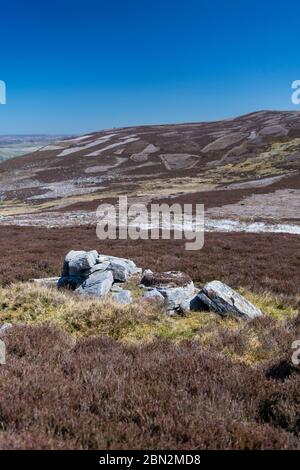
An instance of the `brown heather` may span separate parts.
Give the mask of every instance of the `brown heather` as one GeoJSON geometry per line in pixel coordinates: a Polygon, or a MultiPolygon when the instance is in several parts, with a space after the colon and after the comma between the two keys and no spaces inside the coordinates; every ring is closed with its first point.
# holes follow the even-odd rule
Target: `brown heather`
{"type": "Polygon", "coordinates": [[[253,292],[267,291],[284,296],[285,301],[297,306],[299,301],[300,272],[299,268],[300,256],[300,237],[286,234],[249,234],[205,233],[205,247],[199,251],[185,251],[183,242],[171,240],[125,241],[99,241],[94,227],[87,227],[52,229],[28,227],[10,227],[0,226],[0,285],[6,285],[18,281],[27,281],[32,277],[40,277],[60,274],[64,254],[71,249],[96,249],[100,252],[133,259],[140,266],[157,271],[183,271],[190,275],[195,282],[201,284],[216,279],[226,282],[234,288],[243,287],[253,292]]]}
{"type": "Polygon", "coordinates": [[[282,448],[299,449],[299,396],[300,376],[294,369],[288,378],[273,379],[269,376],[270,363],[256,368],[234,362],[215,351],[202,351],[197,341],[175,343],[159,340],[144,345],[125,345],[107,337],[94,337],[75,341],[51,325],[36,326],[19,326],[5,335],[7,347],[7,365],[0,367],[0,445],[2,449],[29,448],[126,449],[140,448],[179,449],[201,448],[210,449],[273,449],[282,448]]]}
{"type": "Polygon", "coordinates": [[[300,369],[290,363],[292,342],[300,337],[299,292],[299,275],[300,241],[298,237],[283,235],[251,235],[207,234],[204,251],[186,253],[181,242],[100,242],[91,228],[51,230],[1,227],[0,292],[0,308],[1,322],[10,321],[17,325],[2,336],[7,348],[6,365],[0,366],[0,449],[299,449],[300,419],[300,369]],[[137,300],[130,306],[119,306],[110,301],[80,300],[70,294],[16,281],[26,281],[31,277],[59,274],[63,256],[71,248],[95,249],[99,251],[132,258],[140,265],[155,270],[183,270],[200,284],[217,278],[240,290],[266,312],[265,317],[246,322],[218,318],[215,314],[196,312],[181,318],[167,318],[157,305],[137,300]]]}

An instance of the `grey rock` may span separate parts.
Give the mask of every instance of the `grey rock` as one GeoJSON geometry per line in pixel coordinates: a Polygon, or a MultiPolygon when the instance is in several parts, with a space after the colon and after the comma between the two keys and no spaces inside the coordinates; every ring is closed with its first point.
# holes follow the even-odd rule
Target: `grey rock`
{"type": "Polygon", "coordinates": [[[65,257],[65,261],[68,263],[73,259],[81,255],[84,255],[86,252],[82,250],[78,251],[79,250],[70,250],[65,257]]]}
{"type": "MultiPolygon", "coordinates": [[[[173,271],[160,273],[153,272],[150,270],[144,270],[141,282],[143,286],[154,288],[164,299],[166,310],[170,313],[176,312],[180,313],[182,310],[180,306],[181,304],[186,306],[194,296],[194,284],[190,277],[186,273],[173,271]]],[[[149,292],[144,295],[149,297],[149,292]]]]}
{"type": "Polygon", "coordinates": [[[132,260],[99,254],[96,250],[90,251],[77,251],[71,250],[65,257],[62,275],[57,281],[57,288],[66,288],[74,290],[78,293],[84,295],[93,295],[103,297],[112,287],[113,282],[126,282],[130,276],[142,272],[132,260]]]}
{"type": "Polygon", "coordinates": [[[193,306],[193,309],[202,310],[209,310],[217,313],[222,316],[232,315],[239,317],[251,319],[263,315],[260,309],[257,308],[237,292],[225,284],[219,281],[214,281],[205,285],[200,291],[196,297],[192,302],[193,306]]]}
{"type": "Polygon", "coordinates": [[[150,269],[145,269],[142,274],[142,279],[147,276],[153,274],[153,271],[150,269]]]}
{"type": "Polygon", "coordinates": [[[130,291],[128,290],[122,290],[122,291],[115,293],[113,293],[112,298],[114,301],[123,304],[128,304],[132,303],[132,296],[130,291]]]}
{"type": "Polygon", "coordinates": [[[69,261],[68,261],[67,257],[70,255],[68,254],[65,260],[66,261],[68,262],[69,266],[69,274],[72,275],[76,275],[81,273],[81,272],[91,268],[96,264],[96,261],[98,257],[98,255],[97,251],[93,250],[93,251],[86,252],[82,252],[74,256],[73,255],[69,261]]]}
{"type": "Polygon", "coordinates": [[[260,145],[263,141],[263,139],[259,136],[255,130],[253,132],[252,130],[248,138],[248,140],[249,140],[254,144],[260,145]]]}
{"type": "Polygon", "coordinates": [[[112,256],[100,255],[98,259],[102,257],[104,258],[108,258],[111,263],[113,263],[126,267],[129,276],[131,276],[135,274],[141,274],[142,270],[138,267],[136,265],[133,261],[129,259],[116,257],[112,256]]]}
{"type": "Polygon", "coordinates": [[[163,295],[155,288],[150,290],[149,290],[145,292],[143,296],[144,298],[155,299],[159,301],[164,302],[165,299],[163,295]]]}
{"type": "Polygon", "coordinates": [[[96,263],[90,263],[95,256],[96,253],[98,258],[98,253],[95,251],[86,252],[88,251],[82,251],[71,250],[65,257],[64,263],[61,276],[65,277],[76,274],[76,275],[80,273],[80,270],[88,269],[96,263]],[[87,256],[87,262],[86,262],[82,268],[80,265],[81,264],[80,260],[84,260],[87,256]]]}
{"type": "Polygon", "coordinates": [[[111,261],[108,266],[108,270],[112,271],[113,275],[115,281],[124,282],[126,282],[129,276],[128,265],[121,260],[119,261],[111,261]]]}
{"type": "Polygon", "coordinates": [[[109,259],[110,257],[106,255],[98,255],[96,262],[99,264],[101,264],[101,263],[109,261],[109,259]]]}
{"type": "Polygon", "coordinates": [[[128,259],[109,256],[109,260],[110,264],[109,263],[108,269],[112,271],[114,276],[115,281],[123,282],[127,281],[130,276],[137,274],[141,274],[141,268],[138,268],[135,263],[131,260],[128,259]]]}
{"type": "Polygon", "coordinates": [[[77,294],[84,295],[100,297],[105,297],[111,289],[113,282],[113,276],[111,271],[106,271],[102,272],[95,272],[84,281],[75,291],[77,294]]]}
{"type": "Polygon", "coordinates": [[[82,251],[74,250],[70,250],[65,257],[64,264],[63,263],[62,277],[66,277],[70,275],[69,268],[69,264],[71,261],[73,259],[82,255],[82,256],[87,252],[80,250],[82,251]]]}
{"type": "Polygon", "coordinates": [[[102,272],[106,270],[109,266],[110,262],[108,261],[104,261],[104,262],[96,264],[92,267],[91,268],[86,270],[82,273],[84,277],[87,277],[96,272],[102,272]]]}
{"type": "Polygon", "coordinates": [[[165,300],[165,306],[168,311],[181,311],[180,306],[186,302],[190,302],[194,295],[194,285],[192,281],[185,286],[179,287],[157,287],[157,289],[163,296],[165,300]]]}
{"type": "Polygon", "coordinates": [[[185,314],[189,312],[190,312],[191,308],[191,300],[187,299],[189,300],[184,300],[180,303],[179,308],[180,313],[185,314]]]}
{"type": "Polygon", "coordinates": [[[0,334],[6,333],[5,332],[13,327],[13,324],[11,323],[5,323],[1,325],[0,326],[0,334]]]}

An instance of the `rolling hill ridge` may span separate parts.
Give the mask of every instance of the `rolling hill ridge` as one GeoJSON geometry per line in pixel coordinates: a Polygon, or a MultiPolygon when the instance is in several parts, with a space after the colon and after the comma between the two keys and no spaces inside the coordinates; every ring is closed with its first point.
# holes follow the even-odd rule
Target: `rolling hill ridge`
{"type": "Polygon", "coordinates": [[[217,218],[255,220],[298,223],[298,214],[300,198],[300,112],[261,111],[229,120],[203,123],[143,126],[107,130],[53,142],[23,157],[10,159],[0,164],[0,214],[2,223],[17,220],[51,217],[58,212],[73,217],[74,224],[85,221],[84,215],[93,212],[101,201],[115,201],[121,193],[133,199],[138,198],[147,202],[172,200],[180,202],[195,202],[204,203],[211,216],[217,218]]]}

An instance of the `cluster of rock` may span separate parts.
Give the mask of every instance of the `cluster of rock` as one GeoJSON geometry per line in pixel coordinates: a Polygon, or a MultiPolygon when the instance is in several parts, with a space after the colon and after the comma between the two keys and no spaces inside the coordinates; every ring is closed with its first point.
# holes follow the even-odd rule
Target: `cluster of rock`
{"type": "Polygon", "coordinates": [[[61,278],[51,278],[47,280],[34,280],[38,282],[44,282],[51,285],[56,284],[58,288],[67,288],[82,296],[94,296],[103,298],[110,294],[113,300],[120,303],[127,304],[132,302],[131,288],[123,289],[123,285],[132,278],[134,278],[135,284],[140,290],[140,297],[147,299],[154,299],[163,305],[168,314],[183,314],[191,311],[211,311],[223,316],[233,315],[233,316],[251,319],[263,315],[261,311],[238,293],[225,284],[219,281],[208,282],[200,291],[195,288],[193,281],[186,273],[174,271],[159,273],[147,269],[143,272],[132,260],[100,254],[96,251],[71,251],[65,256],[61,278]]]}
{"type": "Polygon", "coordinates": [[[211,311],[223,316],[233,315],[233,316],[249,318],[251,319],[262,315],[261,311],[238,293],[225,284],[219,281],[214,281],[206,284],[199,292],[195,291],[194,283],[188,275],[180,272],[153,273],[149,270],[145,270],[142,279],[142,285],[151,288],[144,296],[161,298],[164,302],[166,310],[170,313],[186,313],[189,311],[211,311]]]}
{"type": "Polygon", "coordinates": [[[149,298],[156,298],[160,300],[164,303],[166,310],[170,313],[184,313],[190,310],[190,304],[191,300],[195,295],[195,289],[193,281],[187,274],[180,272],[176,272],[154,273],[150,270],[145,270],[141,280],[141,286],[148,290],[144,293],[144,297],[149,298]]]}
{"type": "Polygon", "coordinates": [[[117,257],[98,254],[97,250],[89,251],[72,251],[66,255],[63,266],[62,274],[57,283],[57,287],[70,289],[83,296],[87,296],[105,297],[111,290],[113,299],[122,303],[130,303],[132,299],[130,291],[124,290],[120,287],[120,283],[126,282],[134,275],[141,275],[142,270],[131,260],[117,257]]]}

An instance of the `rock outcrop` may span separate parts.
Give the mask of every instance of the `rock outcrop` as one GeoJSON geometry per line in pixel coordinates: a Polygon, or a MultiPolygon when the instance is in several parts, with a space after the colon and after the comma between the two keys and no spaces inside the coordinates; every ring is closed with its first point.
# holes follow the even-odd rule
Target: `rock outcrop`
{"type": "MultiPolygon", "coordinates": [[[[263,315],[261,311],[237,292],[225,284],[219,281],[214,281],[207,284],[196,294],[193,280],[185,273],[179,271],[153,272],[149,269],[143,271],[131,260],[97,253],[97,251],[71,251],[66,255],[63,266],[62,274],[57,283],[57,287],[70,289],[83,296],[93,296],[103,298],[110,294],[113,301],[122,304],[130,304],[133,300],[131,289],[131,283],[140,288],[140,296],[137,292],[137,297],[156,300],[163,306],[168,314],[186,314],[191,310],[200,312],[211,311],[223,316],[232,316],[248,319],[263,315]]],[[[34,280],[34,282],[52,286],[54,278],[34,280]]]]}
{"type": "Polygon", "coordinates": [[[184,309],[186,312],[186,303],[189,303],[194,296],[194,284],[191,278],[186,274],[182,272],[171,271],[169,272],[157,273],[147,270],[143,273],[141,284],[146,287],[154,289],[152,296],[151,291],[144,296],[149,297],[158,297],[159,295],[163,297],[166,309],[170,314],[175,313],[182,313],[184,309]]]}
{"type": "MultiPolygon", "coordinates": [[[[66,255],[63,266],[62,274],[57,283],[57,288],[67,288],[72,290],[81,295],[87,295],[99,297],[105,297],[110,291],[115,282],[126,282],[129,278],[135,274],[141,273],[141,269],[137,267],[132,260],[99,254],[96,250],[88,251],[76,251],[72,250],[66,255]]],[[[117,296],[115,296],[115,300],[122,303],[130,303],[132,299],[125,291],[117,296]]]]}
{"type": "Polygon", "coordinates": [[[207,310],[212,311],[222,316],[226,316],[231,315],[251,319],[262,315],[261,310],[256,307],[237,292],[225,284],[219,281],[214,281],[206,284],[200,291],[196,297],[192,300],[191,305],[193,310],[207,310]]]}

